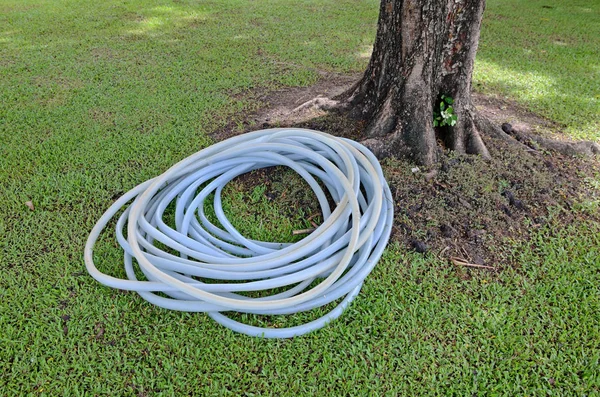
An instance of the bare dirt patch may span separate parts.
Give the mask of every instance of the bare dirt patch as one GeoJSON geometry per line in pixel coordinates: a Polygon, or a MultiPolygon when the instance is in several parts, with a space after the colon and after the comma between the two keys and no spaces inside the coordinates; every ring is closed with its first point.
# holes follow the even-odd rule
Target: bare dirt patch
{"type": "Polygon", "coordinates": [[[526,110],[514,102],[492,96],[485,95],[480,93],[472,93],[473,101],[478,111],[484,116],[499,126],[505,123],[511,124],[514,129],[527,134],[540,134],[550,136],[554,139],[567,139],[560,132],[560,127],[559,125],[536,114],[526,110]]]}
{"type": "Polygon", "coordinates": [[[239,119],[230,123],[223,129],[215,132],[210,136],[217,141],[223,140],[247,131],[282,126],[288,126],[326,115],[326,112],[316,109],[307,109],[301,112],[292,112],[299,106],[316,97],[331,98],[340,94],[353,84],[360,77],[356,75],[343,75],[331,73],[321,73],[321,78],[316,84],[306,87],[286,87],[275,91],[257,92],[250,93],[252,100],[262,104],[259,110],[243,118],[241,130],[239,119]]]}
{"type": "Polygon", "coordinates": [[[327,114],[323,111],[309,108],[304,111],[294,112],[298,107],[314,98],[320,97],[325,98],[332,98],[338,96],[350,87],[360,77],[355,75],[347,75],[327,74],[318,83],[310,87],[294,88],[288,88],[265,95],[265,102],[267,105],[262,111],[258,113],[256,118],[258,122],[262,124],[266,123],[271,125],[282,124],[292,124],[306,121],[327,114]]]}

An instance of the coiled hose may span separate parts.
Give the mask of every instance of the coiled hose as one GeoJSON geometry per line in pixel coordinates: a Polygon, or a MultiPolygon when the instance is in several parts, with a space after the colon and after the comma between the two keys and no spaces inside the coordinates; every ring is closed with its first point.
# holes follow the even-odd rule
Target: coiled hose
{"type": "Polygon", "coordinates": [[[206,313],[217,322],[237,332],[269,338],[286,338],[301,335],[320,328],[339,316],[358,294],[365,279],[381,256],[390,236],[393,217],[392,197],[378,161],[370,151],[359,143],[312,130],[286,128],[262,130],[237,136],[211,146],[177,163],[163,174],[137,186],[118,199],[101,217],[89,235],[84,252],[86,268],[92,277],[108,287],[135,291],[147,301],[167,309],[206,313]],[[320,205],[324,222],[308,236],[296,243],[263,242],[244,238],[226,218],[221,205],[221,194],[225,185],[235,177],[253,170],[277,165],[289,167],[298,173],[312,188],[320,205]],[[116,237],[124,252],[126,280],[101,273],[94,264],[93,248],[100,234],[112,218],[125,206],[117,222],[116,237]],[[282,315],[306,311],[326,305],[343,297],[342,301],[330,312],[314,321],[288,328],[261,328],[236,321],[221,313],[228,311],[266,315],[282,315]],[[204,212],[204,201],[214,192],[214,212],[222,227],[210,223],[204,212]],[[175,228],[162,221],[165,209],[175,200],[175,228]],[[338,206],[331,210],[325,192],[316,180],[320,181],[338,206]],[[269,296],[251,297],[240,294],[253,291],[273,292],[269,296]],[[134,268],[135,262],[147,280],[138,280],[134,268]],[[156,241],[170,249],[161,250],[156,241]]]}

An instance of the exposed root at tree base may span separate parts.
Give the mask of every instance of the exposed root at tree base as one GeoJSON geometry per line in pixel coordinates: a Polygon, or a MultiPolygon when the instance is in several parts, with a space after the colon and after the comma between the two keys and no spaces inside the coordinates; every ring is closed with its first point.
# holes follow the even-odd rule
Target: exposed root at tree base
{"type": "MultiPolygon", "coordinates": [[[[600,155],[600,144],[589,141],[574,142],[554,140],[516,130],[511,125],[506,123],[501,126],[495,124],[486,117],[473,110],[471,114],[472,119],[470,124],[474,127],[466,134],[466,143],[451,146],[466,147],[465,153],[479,155],[485,159],[490,159],[490,154],[481,137],[482,134],[501,140],[509,144],[522,149],[527,152],[536,153],[540,150],[548,150],[571,156],[577,155],[584,156],[600,155]]],[[[293,124],[288,120],[296,120],[307,114],[323,116],[325,112],[335,111],[347,114],[348,110],[347,102],[322,96],[317,96],[296,107],[284,118],[279,123],[285,125],[293,124]]],[[[392,132],[383,137],[364,137],[360,142],[367,147],[379,158],[394,157],[394,153],[406,151],[402,144],[402,136],[396,132],[392,132]]]]}
{"type": "Polygon", "coordinates": [[[308,111],[315,110],[332,111],[330,110],[340,109],[341,105],[340,101],[321,96],[318,96],[302,104],[291,111],[290,115],[293,115],[308,111]]]}
{"type": "Polygon", "coordinates": [[[517,130],[507,123],[503,123],[501,127],[503,132],[516,140],[533,149],[545,149],[571,156],[575,155],[592,156],[600,154],[600,144],[590,141],[580,141],[576,142],[562,141],[545,138],[534,134],[530,134],[517,130]]]}
{"type": "Polygon", "coordinates": [[[505,122],[500,126],[494,124],[488,119],[478,114],[476,121],[477,127],[488,135],[501,140],[509,144],[523,149],[529,152],[537,152],[540,150],[547,150],[570,156],[594,156],[600,154],[600,144],[590,141],[576,141],[578,142],[555,140],[542,137],[534,134],[518,131],[509,124],[505,122]]]}

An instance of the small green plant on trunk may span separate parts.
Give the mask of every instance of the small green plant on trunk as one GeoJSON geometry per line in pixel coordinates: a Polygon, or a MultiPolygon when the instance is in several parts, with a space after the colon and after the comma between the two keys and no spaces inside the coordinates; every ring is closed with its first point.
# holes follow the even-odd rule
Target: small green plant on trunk
{"type": "Polygon", "coordinates": [[[440,103],[438,108],[434,110],[434,119],[433,123],[434,127],[454,126],[457,122],[457,116],[454,112],[453,106],[452,106],[454,102],[452,97],[444,95],[442,95],[440,103]]]}

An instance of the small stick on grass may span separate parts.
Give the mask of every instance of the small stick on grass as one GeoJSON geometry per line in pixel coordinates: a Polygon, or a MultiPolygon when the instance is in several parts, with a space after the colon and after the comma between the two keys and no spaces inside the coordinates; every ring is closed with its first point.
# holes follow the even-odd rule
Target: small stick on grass
{"type": "Polygon", "coordinates": [[[438,255],[439,258],[442,258],[442,256],[446,251],[450,249],[450,246],[446,246],[445,248],[441,250],[441,251],[438,255]]]}
{"type": "Polygon", "coordinates": [[[294,236],[295,235],[308,234],[314,231],[316,229],[314,228],[308,228],[306,229],[295,230],[292,232],[294,236]]]}
{"type": "Polygon", "coordinates": [[[476,268],[488,269],[492,270],[496,270],[496,268],[491,266],[482,265],[470,263],[460,258],[455,257],[451,257],[449,258],[454,265],[458,266],[462,266],[476,268]]]}
{"type": "Polygon", "coordinates": [[[318,216],[322,215],[321,214],[320,212],[317,212],[311,215],[305,220],[310,221],[312,220],[318,216]]]}

